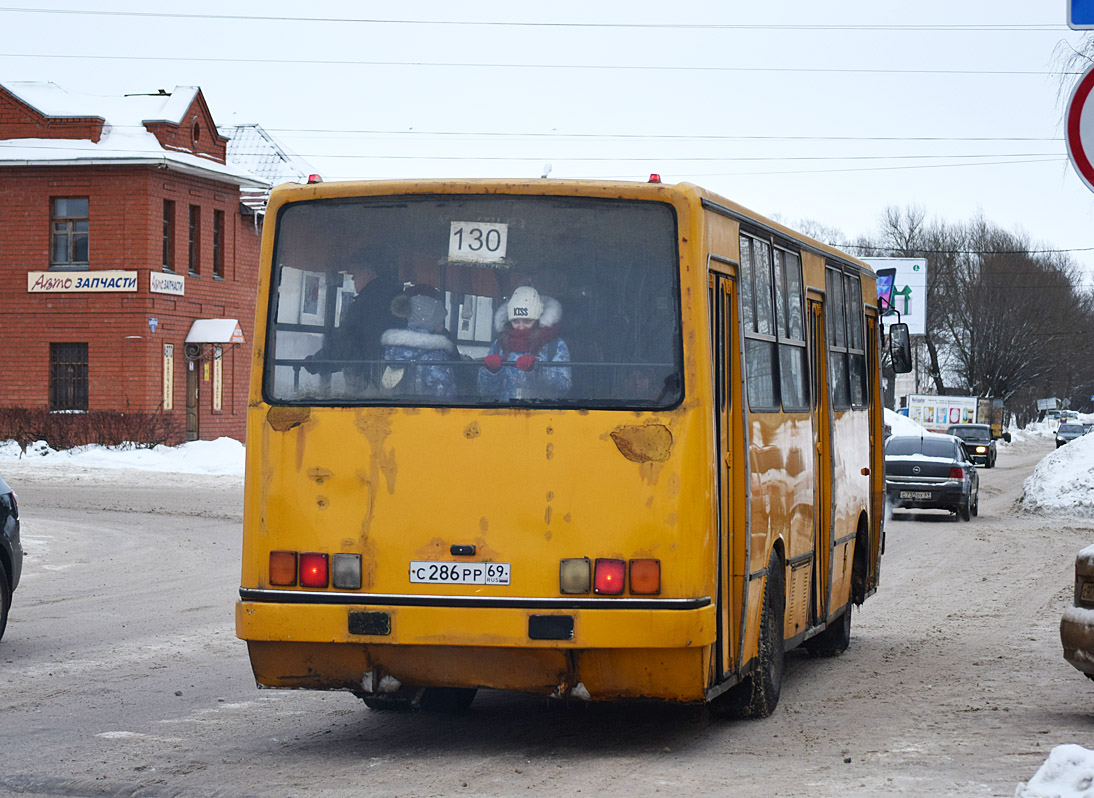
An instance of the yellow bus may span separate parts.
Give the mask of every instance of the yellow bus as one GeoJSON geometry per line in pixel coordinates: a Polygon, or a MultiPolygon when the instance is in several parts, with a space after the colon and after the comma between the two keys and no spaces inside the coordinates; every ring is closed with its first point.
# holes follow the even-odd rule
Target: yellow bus
{"type": "MultiPolygon", "coordinates": [[[[691,184],[543,180],[341,182],[283,186],[273,191],[266,216],[248,417],[242,575],[235,623],[260,686],[352,691],[373,708],[466,709],[480,687],[582,701],[645,699],[707,704],[719,715],[766,717],[778,703],[785,650],[799,645],[832,656],[848,646],[852,609],[876,590],[883,543],[882,407],[879,393],[882,334],[873,273],[865,263],[691,184]]],[[[892,361],[906,359],[906,339],[892,361]]]]}

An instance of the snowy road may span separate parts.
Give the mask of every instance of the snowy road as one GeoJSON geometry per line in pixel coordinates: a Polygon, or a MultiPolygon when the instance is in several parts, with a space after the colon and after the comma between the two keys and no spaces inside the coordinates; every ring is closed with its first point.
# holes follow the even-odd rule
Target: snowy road
{"type": "Polygon", "coordinates": [[[239,478],[53,468],[39,461],[5,462],[3,475],[20,494],[28,561],[0,653],[0,794],[75,796],[272,795],[587,795],[882,796],[1012,796],[1059,743],[1093,744],[1094,685],[1062,660],[1058,620],[1071,599],[1074,554],[1094,540],[1092,525],[1018,514],[1013,507],[1023,479],[1052,444],[1034,440],[1007,448],[994,470],[981,470],[980,517],[964,524],[941,513],[899,514],[890,522],[880,590],[853,618],[853,644],[844,656],[828,661],[790,655],[780,707],[766,721],[713,722],[698,710],[650,706],[549,707],[536,698],[482,691],[468,716],[373,714],[351,695],[258,691],[251,678],[244,645],[233,636],[233,608],[238,582],[241,488],[239,478]]]}

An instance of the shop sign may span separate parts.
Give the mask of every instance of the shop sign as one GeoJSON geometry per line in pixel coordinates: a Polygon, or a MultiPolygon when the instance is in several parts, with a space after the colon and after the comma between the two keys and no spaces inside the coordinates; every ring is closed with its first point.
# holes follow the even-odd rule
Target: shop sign
{"type": "Polygon", "coordinates": [[[150,279],[149,288],[150,292],[155,293],[169,294],[181,296],[185,295],[185,279],[184,275],[161,273],[163,272],[150,272],[150,279]]]}
{"type": "Polygon", "coordinates": [[[98,292],[137,292],[137,271],[97,270],[85,272],[64,272],[36,271],[28,272],[28,293],[75,293],[98,292]]]}

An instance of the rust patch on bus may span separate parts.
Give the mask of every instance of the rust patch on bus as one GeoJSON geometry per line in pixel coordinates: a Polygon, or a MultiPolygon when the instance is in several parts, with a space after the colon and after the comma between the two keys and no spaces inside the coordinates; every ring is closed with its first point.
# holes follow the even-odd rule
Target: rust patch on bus
{"type": "Polygon", "coordinates": [[[481,434],[480,428],[477,422],[470,422],[465,429],[463,434],[466,438],[471,439],[477,438],[481,434]]]}
{"type": "Polygon", "coordinates": [[[270,408],[267,414],[267,423],[276,431],[283,432],[307,422],[310,417],[310,408],[304,407],[291,407],[275,406],[270,408]]]}
{"type": "Polygon", "coordinates": [[[356,419],[356,426],[368,441],[371,450],[369,482],[374,485],[379,481],[378,476],[382,474],[389,494],[393,494],[397,467],[394,450],[385,450],[385,443],[391,432],[391,421],[388,412],[382,415],[375,413],[359,413],[356,419]]]}
{"type": "Polygon", "coordinates": [[[307,476],[321,486],[328,479],[333,476],[333,473],[327,469],[319,467],[315,467],[307,470],[307,476]]]}
{"type": "Polygon", "coordinates": [[[669,459],[673,442],[672,434],[667,427],[659,424],[647,424],[645,425],[621,425],[611,432],[610,436],[621,454],[629,460],[638,463],[663,462],[669,459]]]}

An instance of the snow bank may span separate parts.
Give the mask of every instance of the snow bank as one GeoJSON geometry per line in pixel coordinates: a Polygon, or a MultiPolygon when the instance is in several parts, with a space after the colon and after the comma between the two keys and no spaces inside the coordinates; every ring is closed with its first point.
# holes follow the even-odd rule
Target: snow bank
{"type": "Polygon", "coordinates": [[[53,450],[44,442],[40,441],[28,447],[25,455],[14,441],[0,442],[0,463],[6,460],[41,458],[51,465],[70,465],[74,467],[134,469],[167,473],[183,473],[221,475],[244,475],[244,445],[235,439],[223,437],[212,441],[195,441],[175,447],[157,446],[152,449],[125,449],[92,445],[61,451],[53,450]]]}
{"type": "Polygon", "coordinates": [[[1023,494],[1019,503],[1022,508],[1034,512],[1061,512],[1067,514],[1094,514],[1094,434],[1088,434],[1057,449],[1044,457],[1023,484],[1023,494]]]}
{"type": "Polygon", "coordinates": [[[884,408],[884,424],[889,426],[893,435],[908,435],[917,436],[925,433],[926,429],[920,424],[906,417],[887,408],[884,408]]]}
{"type": "Polygon", "coordinates": [[[1075,744],[1067,744],[1056,746],[1034,776],[1027,784],[1018,786],[1015,792],[1015,798],[1093,798],[1094,789],[1094,752],[1075,744]]]}

